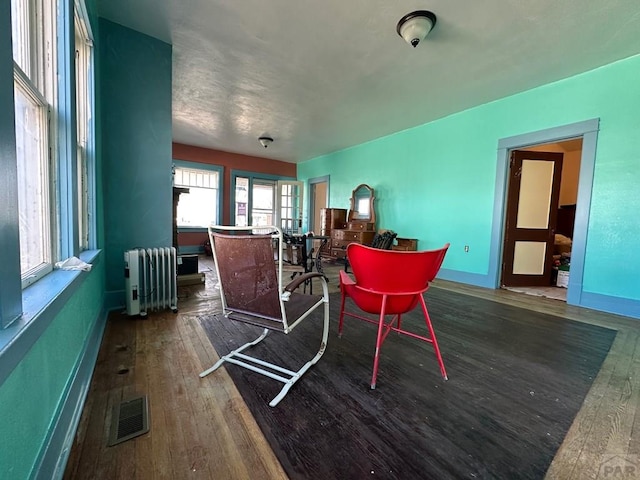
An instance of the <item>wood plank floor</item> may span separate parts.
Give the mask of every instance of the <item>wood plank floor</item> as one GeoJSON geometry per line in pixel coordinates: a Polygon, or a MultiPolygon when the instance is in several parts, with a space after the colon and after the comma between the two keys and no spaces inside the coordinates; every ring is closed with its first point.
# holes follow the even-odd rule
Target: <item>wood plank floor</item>
{"type": "MultiPolygon", "coordinates": [[[[216,382],[202,382],[197,374],[212,364],[218,357],[194,314],[213,311],[219,304],[210,259],[200,257],[200,267],[208,277],[205,285],[180,288],[179,313],[163,312],[149,315],[146,319],[133,319],[116,311],[110,315],[90,390],[64,477],[68,479],[153,479],[157,478],[280,479],[286,475],[224,369],[216,374],[216,382]],[[106,447],[113,406],[138,394],[148,394],[151,426],[149,433],[112,447],[106,447]]],[[[638,416],[640,376],[633,375],[640,365],[640,321],[569,306],[560,301],[524,295],[502,290],[490,290],[436,280],[437,287],[618,330],[618,334],[598,375],[546,476],[550,479],[582,479],[601,477],[605,462],[626,462],[626,466],[637,466],[640,479],[640,416],[638,416]]],[[[341,266],[325,266],[332,292],[337,290],[337,272],[341,266]]]]}

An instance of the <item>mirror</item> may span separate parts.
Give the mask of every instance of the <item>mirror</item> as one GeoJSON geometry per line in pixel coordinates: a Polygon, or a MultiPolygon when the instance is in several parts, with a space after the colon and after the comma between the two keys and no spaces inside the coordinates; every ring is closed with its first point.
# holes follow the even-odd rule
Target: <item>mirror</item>
{"type": "Polygon", "coordinates": [[[352,192],[351,203],[348,219],[348,221],[358,221],[375,223],[374,196],[374,189],[365,184],[361,184],[352,192]]]}

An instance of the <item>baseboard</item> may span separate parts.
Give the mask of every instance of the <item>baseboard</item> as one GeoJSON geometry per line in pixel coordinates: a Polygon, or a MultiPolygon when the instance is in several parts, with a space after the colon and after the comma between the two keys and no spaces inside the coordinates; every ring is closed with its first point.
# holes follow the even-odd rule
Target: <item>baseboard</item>
{"type": "Polygon", "coordinates": [[[32,471],[31,478],[44,480],[61,479],[63,476],[87,396],[105,329],[108,313],[104,308],[99,315],[87,340],[83,352],[79,358],[73,379],[69,382],[68,387],[61,401],[56,417],[52,423],[53,426],[43,445],[39,458],[32,471]]]}
{"type": "Polygon", "coordinates": [[[491,276],[446,269],[440,269],[437,278],[439,279],[477,286],[494,289],[496,288],[490,277],[491,276]]]}
{"type": "MultiPolygon", "coordinates": [[[[631,299],[593,293],[579,292],[572,298],[568,298],[568,304],[614,314],[640,319],[640,300],[631,299]]],[[[437,277],[439,279],[477,286],[493,289],[497,289],[490,276],[445,269],[441,269],[437,277]]]]}
{"type": "Polygon", "coordinates": [[[580,295],[580,302],[579,306],[596,310],[625,316],[633,318],[640,319],[640,301],[636,300],[600,294],[585,292],[580,295]]]}
{"type": "Polygon", "coordinates": [[[122,290],[112,291],[105,292],[105,297],[104,310],[107,311],[122,309],[124,310],[126,308],[125,303],[125,291],[123,288],[122,290]]]}

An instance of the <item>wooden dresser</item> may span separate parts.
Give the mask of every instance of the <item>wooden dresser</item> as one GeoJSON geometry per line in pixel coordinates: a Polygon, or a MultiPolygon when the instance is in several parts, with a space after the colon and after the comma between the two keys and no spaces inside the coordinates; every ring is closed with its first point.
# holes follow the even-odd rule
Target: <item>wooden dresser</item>
{"type": "Polygon", "coordinates": [[[371,222],[348,222],[346,229],[335,229],[332,231],[331,248],[331,257],[339,259],[344,259],[347,245],[351,243],[358,243],[367,245],[371,244],[375,235],[375,224],[371,222]]]}
{"type": "Polygon", "coordinates": [[[347,245],[351,243],[358,243],[367,245],[371,245],[376,233],[376,218],[374,206],[374,190],[366,184],[361,184],[352,192],[350,209],[347,215],[347,223],[344,229],[338,229],[334,228],[331,233],[331,241],[330,256],[337,259],[345,259],[347,245]]]}
{"type": "Polygon", "coordinates": [[[322,208],[320,211],[320,235],[331,237],[320,252],[320,255],[327,257],[331,257],[331,250],[333,239],[332,232],[337,229],[343,229],[347,226],[346,222],[347,214],[347,209],[331,208],[322,208]]]}

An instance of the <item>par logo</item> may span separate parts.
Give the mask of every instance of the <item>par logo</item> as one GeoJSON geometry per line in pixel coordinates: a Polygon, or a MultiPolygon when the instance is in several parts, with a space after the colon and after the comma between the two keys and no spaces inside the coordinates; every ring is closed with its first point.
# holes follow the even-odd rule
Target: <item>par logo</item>
{"type": "Polygon", "coordinates": [[[633,480],[640,480],[640,460],[637,455],[605,455],[599,471],[598,479],[633,480]]]}

